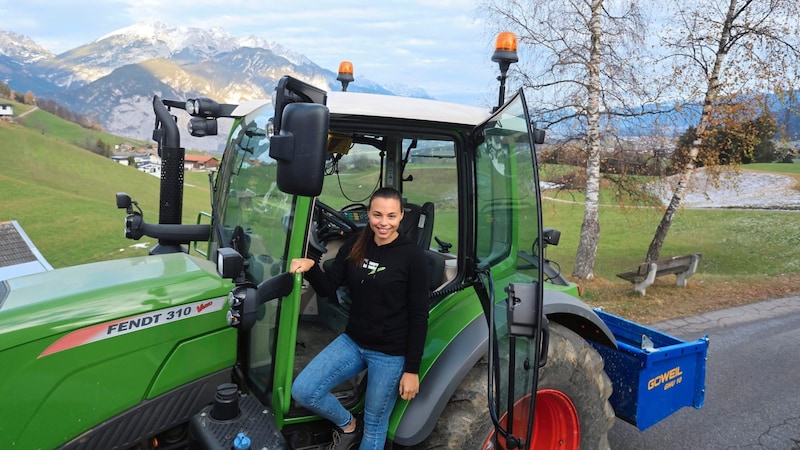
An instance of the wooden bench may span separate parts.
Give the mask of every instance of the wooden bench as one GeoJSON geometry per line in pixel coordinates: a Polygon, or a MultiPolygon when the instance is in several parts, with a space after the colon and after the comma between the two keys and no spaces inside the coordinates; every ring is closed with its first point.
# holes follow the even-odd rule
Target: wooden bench
{"type": "Polygon", "coordinates": [[[650,263],[644,263],[639,266],[637,270],[618,274],[617,276],[634,284],[634,289],[642,295],[645,295],[645,289],[654,282],[656,277],[673,274],[677,275],[676,285],[680,287],[686,287],[687,279],[695,273],[701,257],[701,253],[694,253],[692,254],[678,256],[650,263]]]}

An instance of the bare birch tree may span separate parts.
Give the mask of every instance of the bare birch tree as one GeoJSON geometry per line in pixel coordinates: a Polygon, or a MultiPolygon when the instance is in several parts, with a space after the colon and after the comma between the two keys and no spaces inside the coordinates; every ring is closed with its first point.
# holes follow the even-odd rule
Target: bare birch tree
{"type": "Polygon", "coordinates": [[[582,279],[592,279],[600,234],[599,207],[601,153],[603,142],[601,130],[609,128],[609,116],[624,111],[633,97],[636,105],[643,105],[647,93],[638,82],[637,69],[632,62],[643,41],[643,25],[636,1],[608,0],[487,0],[478,7],[487,15],[492,26],[514,32],[518,37],[521,51],[525,54],[515,72],[516,77],[526,89],[526,95],[538,126],[549,130],[549,136],[560,135],[562,141],[580,141],[585,151],[586,173],[585,206],[579,244],[572,276],[582,279]]]}
{"type": "Polygon", "coordinates": [[[686,164],[647,252],[646,262],[658,260],[667,233],[685,195],[705,135],[730,112],[731,101],[756,98],[754,93],[776,93],[779,97],[798,88],[798,69],[800,62],[800,27],[798,23],[800,4],[797,0],[672,0],[671,25],[665,29],[663,40],[665,47],[671,55],[674,78],[673,86],[694,90],[702,96],[702,109],[696,129],[696,137],[690,148],[686,164]]]}

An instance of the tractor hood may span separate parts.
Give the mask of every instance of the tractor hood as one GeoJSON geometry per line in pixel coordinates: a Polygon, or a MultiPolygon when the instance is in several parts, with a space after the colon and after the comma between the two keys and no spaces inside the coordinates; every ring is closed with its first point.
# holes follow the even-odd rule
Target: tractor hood
{"type": "Polygon", "coordinates": [[[108,261],[77,266],[11,279],[0,283],[0,352],[25,343],[67,333],[81,329],[88,330],[98,324],[119,330],[136,319],[141,323],[159,321],[163,323],[169,311],[188,311],[187,306],[192,305],[191,315],[219,313],[221,327],[226,324],[223,308],[226,297],[234,285],[218,276],[212,262],[180,253],[108,261]]]}

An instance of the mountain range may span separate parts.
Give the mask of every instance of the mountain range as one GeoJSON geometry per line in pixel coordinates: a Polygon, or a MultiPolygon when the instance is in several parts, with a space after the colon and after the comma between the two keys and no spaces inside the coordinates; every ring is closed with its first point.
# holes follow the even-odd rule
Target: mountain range
{"type": "MultiPolygon", "coordinates": [[[[0,80],[19,93],[33,92],[37,98],[50,99],[101,124],[109,133],[148,141],[152,133],[153,120],[152,103],[153,95],[178,100],[202,96],[224,103],[234,103],[259,98],[269,98],[278,80],[284,75],[292,75],[328,91],[342,89],[335,72],[319,66],[305,56],[279,44],[253,36],[239,39],[221,28],[204,29],[174,26],[157,21],[149,21],[116,30],[89,43],[56,55],[27,36],[10,31],[0,30],[0,80]]],[[[431,98],[425,91],[401,85],[383,86],[360,77],[348,90],[353,91],[431,98]]],[[[218,151],[221,142],[191,139],[191,148],[218,151]]]]}
{"type": "MultiPolygon", "coordinates": [[[[341,90],[335,72],[319,66],[305,56],[274,42],[253,36],[238,38],[220,28],[205,29],[174,26],[157,21],[147,21],[117,30],[88,43],[57,55],[33,41],[30,37],[10,31],[0,30],[0,80],[19,93],[33,92],[37,98],[50,99],[100,124],[109,132],[120,136],[142,140],[151,140],[153,123],[152,100],[154,94],[166,99],[178,100],[203,96],[225,103],[235,103],[258,98],[269,98],[280,76],[291,75],[328,91],[341,90]]],[[[414,97],[431,98],[424,90],[401,85],[382,86],[362,77],[348,87],[349,91],[379,93],[414,97]]],[[[800,117],[797,103],[780,107],[776,101],[773,112],[790,139],[800,139],[800,117]]],[[[220,152],[225,140],[191,138],[187,133],[182,142],[183,147],[220,152]]],[[[623,134],[636,135],[650,128],[645,117],[632,119],[619,124],[623,134]]],[[[673,114],[665,119],[673,124],[674,133],[679,134],[697,121],[697,117],[684,114],[673,114]]],[[[183,128],[188,117],[178,114],[179,125],[183,128]]],[[[665,120],[664,117],[649,116],[653,120],[665,120]]]]}

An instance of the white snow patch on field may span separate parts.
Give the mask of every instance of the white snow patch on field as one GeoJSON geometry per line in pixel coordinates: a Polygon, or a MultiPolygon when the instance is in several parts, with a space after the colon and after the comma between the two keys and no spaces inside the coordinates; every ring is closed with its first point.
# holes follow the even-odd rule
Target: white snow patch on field
{"type": "MultiPolygon", "coordinates": [[[[800,210],[800,190],[798,186],[800,181],[789,175],[748,171],[735,172],[731,171],[722,174],[717,182],[713,181],[702,167],[695,170],[681,205],[687,208],[731,208],[800,210]]],[[[653,191],[661,198],[665,205],[669,203],[680,175],[675,175],[653,184],[653,191]]]]}

